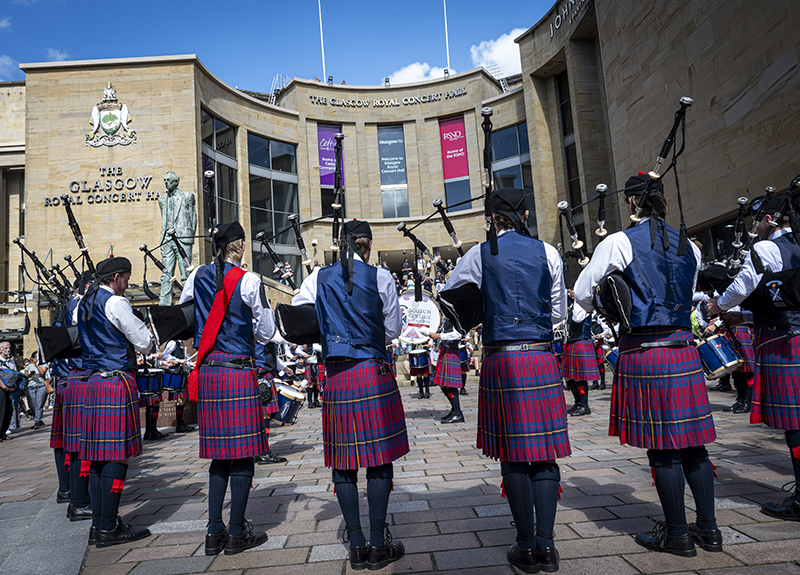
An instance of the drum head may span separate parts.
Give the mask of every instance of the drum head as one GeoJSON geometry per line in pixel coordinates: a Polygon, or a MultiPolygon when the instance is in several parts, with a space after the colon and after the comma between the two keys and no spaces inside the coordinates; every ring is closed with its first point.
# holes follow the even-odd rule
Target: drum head
{"type": "Polygon", "coordinates": [[[148,368],[144,369],[138,369],[136,373],[136,377],[157,377],[163,375],[163,370],[159,368],[148,368]]]}
{"type": "Polygon", "coordinates": [[[416,349],[418,350],[413,350],[409,352],[410,357],[411,356],[418,357],[423,357],[427,355],[427,351],[426,350],[422,350],[416,349]]]}
{"type": "Polygon", "coordinates": [[[420,302],[415,301],[414,290],[406,290],[399,295],[399,299],[402,321],[402,329],[399,340],[411,345],[426,343],[430,338],[419,331],[423,328],[427,328],[431,332],[437,332],[441,323],[441,312],[439,306],[431,297],[424,293],[420,302]]]}

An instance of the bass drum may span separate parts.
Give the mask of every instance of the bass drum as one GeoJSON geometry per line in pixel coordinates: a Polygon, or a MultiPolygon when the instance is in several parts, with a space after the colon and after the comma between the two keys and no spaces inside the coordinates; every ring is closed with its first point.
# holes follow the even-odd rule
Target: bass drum
{"type": "Polygon", "coordinates": [[[441,326],[441,310],[434,299],[424,291],[420,302],[415,301],[414,290],[407,290],[399,294],[399,303],[401,311],[402,328],[399,340],[410,345],[418,345],[427,342],[430,338],[426,335],[422,334],[421,330],[425,328],[434,334],[441,326]]]}

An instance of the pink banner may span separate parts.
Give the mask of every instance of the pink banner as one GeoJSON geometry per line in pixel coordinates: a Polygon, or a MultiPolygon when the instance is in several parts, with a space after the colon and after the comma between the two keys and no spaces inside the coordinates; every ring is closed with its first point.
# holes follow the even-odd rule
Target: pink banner
{"type": "Polygon", "coordinates": [[[443,175],[444,180],[468,176],[469,173],[464,123],[463,117],[440,120],[440,133],[442,152],[443,175]]]}

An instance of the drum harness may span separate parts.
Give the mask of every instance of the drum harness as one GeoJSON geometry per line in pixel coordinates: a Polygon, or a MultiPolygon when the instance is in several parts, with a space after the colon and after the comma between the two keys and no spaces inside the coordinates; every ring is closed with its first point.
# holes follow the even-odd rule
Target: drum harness
{"type": "MultiPolygon", "coordinates": [[[[800,327],[792,327],[787,333],[770,339],[764,342],[759,344],[755,349],[755,354],[758,355],[761,349],[768,344],[784,339],[788,341],[800,335],[800,327]]],[[[781,327],[779,326],[765,328],[769,331],[775,331],[781,327]]]]}

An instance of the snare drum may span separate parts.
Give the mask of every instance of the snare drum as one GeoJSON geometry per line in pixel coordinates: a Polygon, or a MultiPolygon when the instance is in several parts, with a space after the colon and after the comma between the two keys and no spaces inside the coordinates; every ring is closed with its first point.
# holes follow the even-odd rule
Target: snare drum
{"type": "Polygon", "coordinates": [[[179,367],[171,368],[164,371],[163,378],[163,386],[167,391],[174,392],[182,391],[185,387],[188,378],[183,368],[179,367]]]}
{"type": "Polygon", "coordinates": [[[413,350],[409,352],[409,359],[410,375],[415,376],[426,375],[429,371],[429,359],[427,350],[418,349],[420,350],[413,350]]]}
{"type": "Polygon", "coordinates": [[[461,366],[462,373],[469,373],[469,355],[465,344],[459,344],[458,349],[460,358],[461,366]]]}
{"type": "Polygon", "coordinates": [[[559,358],[563,355],[563,342],[561,341],[554,341],[553,344],[553,351],[555,355],[559,358]]]}
{"type": "Polygon", "coordinates": [[[141,395],[155,395],[161,393],[163,389],[163,369],[148,368],[136,370],[136,382],[138,390],[141,395]]]}
{"type": "Polygon", "coordinates": [[[710,380],[718,379],[736,370],[742,366],[744,361],[736,352],[730,342],[724,337],[718,334],[698,342],[697,347],[706,377],[710,380]]]}
{"type": "Polygon", "coordinates": [[[612,348],[606,353],[605,358],[606,362],[610,365],[612,369],[616,372],[616,369],[619,352],[617,347],[612,348]]]}
{"type": "Polygon", "coordinates": [[[291,425],[295,423],[298,413],[306,397],[300,392],[287,385],[280,383],[275,383],[274,388],[278,394],[278,402],[279,408],[278,412],[271,415],[270,417],[282,425],[291,425]]]}

